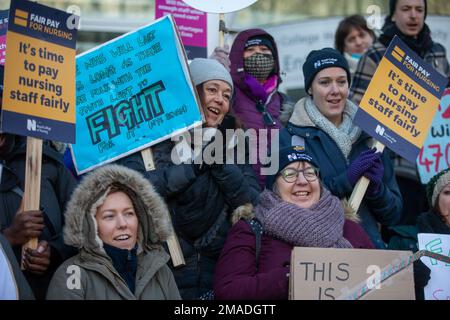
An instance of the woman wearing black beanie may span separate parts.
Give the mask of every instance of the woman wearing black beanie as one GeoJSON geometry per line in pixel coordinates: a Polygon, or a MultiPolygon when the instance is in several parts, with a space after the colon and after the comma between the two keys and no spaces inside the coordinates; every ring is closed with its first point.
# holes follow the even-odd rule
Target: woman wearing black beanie
{"type": "Polygon", "coordinates": [[[402,206],[402,199],[393,172],[393,168],[387,152],[380,153],[370,148],[373,139],[352,123],[358,107],[348,99],[350,79],[350,73],[347,61],[337,50],[330,48],[324,48],[320,50],[314,50],[308,55],[303,67],[303,73],[305,81],[305,89],[309,95],[297,102],[286,129],[282,130],[280,137],[281,147],[292,145],[300,145],[315,159],[320,168],[324,185],[336,196],[341,199],[349,198],[358,179],[363,176],[369,179],[370,183],[359,212],[362,226],[376,247],[383,250],[386,246],[378,230],[378,223],[384,225],[393,225],[400,217],[402,206]]]}

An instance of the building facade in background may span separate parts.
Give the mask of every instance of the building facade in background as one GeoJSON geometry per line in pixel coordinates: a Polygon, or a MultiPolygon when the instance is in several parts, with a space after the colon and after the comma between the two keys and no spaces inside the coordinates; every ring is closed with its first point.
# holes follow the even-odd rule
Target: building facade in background
{"type": "MultiPolygon", "coordinates": [[[[333,46],[334,40],[334,33],[340,20],[345,16],[357,13],[364,15],[375,29],[380,28],[384,20],[388,7],[389,0],[258,0],[258,2],[243,10],[225,15],[226,25],[232,32],[224,39],[229,45],[233,41],[234,35],[241,30],[252,27],[261,27],[273,34],[278,44],[283,78],[283,83],[280,89],[296,98],[304,95],[301,67],[309,51],[327,46],[333,46]]],[[[155,16],[155,0],[39,0],[38,2],[46,5],[80,14],[81,18],[81,27],[78,34],[77,52],[80,53],[132,30],[151,22],[155,16]]],[[[433,33],[433,39],[441,43],[450,51],[450,0],[428,0],[428,16],[427,21],[433,33]]],[[[10,0],[0,0],[0,9],[8,9],[10,0]]]]}

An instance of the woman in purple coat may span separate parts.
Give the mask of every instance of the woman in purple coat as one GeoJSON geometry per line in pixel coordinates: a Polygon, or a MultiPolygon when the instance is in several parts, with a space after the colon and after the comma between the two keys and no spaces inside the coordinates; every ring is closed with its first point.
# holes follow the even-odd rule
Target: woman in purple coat
{"type": "Polygon", "coordinates": [[[279,169],[276,175],[267,177],[267,188],[261,195],[259,204],[254,211],[255,218],[249,223],[261,223],[263,232],[260,241],[260,249],[257,259],[256,238],[250,224],[242,219],[235,224],[228,235],[226,242],[216,266],[214,281],[215,299],[288,299],[289,281],[288,277],[291,252],[294,246],[332,248],[373,248],[373,244],[358,223],[347,218],[340,200],[325,189],[319,178],[319,169],[312,158],[299,146],[282,148],[279,153],[279,169]]]}
{"type": "Polygon", "coordinates": [[[289,97],[281,93],[278,88],[282,81],[281,77],[280,64],[277,46],[273,37],[262,29],[248,29],[238,33],[228,54],[227,48],[216,48],[211,57],[217,60],[230,70],[234,86],[233,110],[235,114],[242,123],[245,129],[253,129],[258,143],[251,143],[252,154],[258,155],[257,162],[252,166],[262,188],[265,184],[265,176],[260,172],[262,160],[259,151],[265,152],[271,145],[272,133],[287,124],[287,120],[282,117],[293,109],[294,103],[289,97]]]}

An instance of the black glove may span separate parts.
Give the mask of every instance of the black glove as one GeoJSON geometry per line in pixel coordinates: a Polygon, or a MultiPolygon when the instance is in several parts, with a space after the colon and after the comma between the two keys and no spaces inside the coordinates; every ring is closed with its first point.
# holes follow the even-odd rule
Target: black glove
{"type": "Polygon", "coordinates": [[[196,176],[200,176],[201,175],[209,169],[208,167],[209,166],[204,163],[197,164],[193,162],[192,165],[193,170],[196,176]]]}
{"type": "Polygon", "coordinates": [[[414,280],[415,284],[416,300],[424,300],[424,288],[428,283],[430,279],[431,270],[420,260],[418,260],[413,263],[414,280]]]}

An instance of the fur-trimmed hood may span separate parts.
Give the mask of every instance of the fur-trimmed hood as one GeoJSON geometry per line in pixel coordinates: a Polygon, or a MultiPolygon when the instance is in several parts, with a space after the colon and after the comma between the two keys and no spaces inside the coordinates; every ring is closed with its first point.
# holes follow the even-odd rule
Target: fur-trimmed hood
{"type": "Polygon", "coordinates": [[[75,190],[67,206],[65,216],[64,239],[66,244],[89,251],[104,252],[103,243],[97,234],[97,226],[95,218],[96,210],[104,202],[111,185],[119,185],[125,188],[133,203],[139,222],[138,243],[139,247],[138,251],[146,250],[151,246],[166,240],[173,231],[168,209],[165,203],[148,180],[136,171],[119,165],[107,165],[94,170],[83,179],[75,190]]]}
{"type": "Polygon", "coordinates": [[[305,98],[300,99],[295,105],[290,116],[287,115],[287,114],[283,116],[288,117],[288,122],[294,125],[301,127],[316,127],[316,126],[312,121],[306,111],[305,107],[306,99],[308,99],[308,97],[303,97],[305,98]]]}

